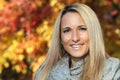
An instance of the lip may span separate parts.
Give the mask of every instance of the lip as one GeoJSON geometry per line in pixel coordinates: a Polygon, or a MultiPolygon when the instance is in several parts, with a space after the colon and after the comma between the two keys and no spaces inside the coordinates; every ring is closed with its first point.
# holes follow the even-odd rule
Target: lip
{"type": "Polygon", "coordinates": [[[83,44],[71,44],[70,46],[74,49],[78,50],[79,49],[81,48],[83,44]]]}
{"type": "Polygon", "coordinates": [[[74,44],[75,43],[71,44],[70,45],[70,46],[77,45],[83,45],[85,43],[74,44]]]}

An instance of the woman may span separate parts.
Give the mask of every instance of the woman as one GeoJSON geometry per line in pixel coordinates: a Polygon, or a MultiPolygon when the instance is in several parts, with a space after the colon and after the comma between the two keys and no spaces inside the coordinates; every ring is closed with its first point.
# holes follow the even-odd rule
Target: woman
{"type": "Polygon", "coordinates": [[[85,4],[77,3],[66,7],[62,10],[61,11],[55,23],[54,30],[52,38],[51,45],[49,49],[47,57],[45,61],[38,70],[35,76],[35,80],[120,80],[120,60],[118,59],[109,57],[106,53],[105,50],[103,38],[100,24],[93,10],[86,5],[85,4]]]}

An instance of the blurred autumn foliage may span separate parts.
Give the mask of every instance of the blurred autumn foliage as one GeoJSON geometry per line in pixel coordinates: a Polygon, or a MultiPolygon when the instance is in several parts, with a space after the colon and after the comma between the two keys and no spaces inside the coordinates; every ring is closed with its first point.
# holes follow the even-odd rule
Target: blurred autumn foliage
{"type": "Polygon", "coordinates": [[[32,77],[35,72],[40,65],[44,60],[49,46],[52,33],[54,21],[55,21],[56,17],[61,9],[62,8],[66,5],[70,5],[71,3],[78,2],[84,3],[89,5],[97,13],[98,17],[100,20],[103,30],[106,47],[107,52],[112,56],[114,56],[120,58],[120,0],[0,0],[0,80],[32,80],[32,77]]]}

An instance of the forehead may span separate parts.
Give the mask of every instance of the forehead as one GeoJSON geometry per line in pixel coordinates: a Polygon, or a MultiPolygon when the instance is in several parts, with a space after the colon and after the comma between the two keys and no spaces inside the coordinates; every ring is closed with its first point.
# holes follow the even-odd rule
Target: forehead
{"type": "Polygon", "coordinates": [[[76,26],[81,25],[85,25],[84,21],[79,13],[75,12],[69,12],[65,14],[62,16],[61,22],[61,26],[69,26],[67,25],[71,26],[78,25],[76,26]]]}
{"type": "Polygon", "coordinates": [[[66,13],[62,15],[62,18],[66,16],[67,14],[67,16],[70,15],[71,16],[76,14],[76,15],[80,16],[81,15],[77,12],[75,12],[69,11],[71,12],[66,12],[66,13]]]}

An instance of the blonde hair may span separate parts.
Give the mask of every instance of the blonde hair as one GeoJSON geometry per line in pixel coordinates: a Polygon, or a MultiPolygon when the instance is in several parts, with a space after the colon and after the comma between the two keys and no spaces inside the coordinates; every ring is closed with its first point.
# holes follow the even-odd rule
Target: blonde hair
{"type": "MultiPolygon", "coordinates": [[[[70,8],[74,10],[80,14],[84,21],[87,27],[87,28],[89,35],[89,40],[90,46],[88,59],[87,64],[86,62],[83,68],[83,73],[80,79],[83,80],[100,80],[101,76],[102,78],[102,73],[104,66],[104,62],[106,58],[106,56],[104,44],[101,28],[100,24],[96,15],[92,9],[86,5],[81,3],[74,3],[76,4],[72,4],[70,8]]],[[[65,50],[61,47],[60,30],[60,24],[62,16],[63,14],[64,16],[63,11],[66,9],[62,9],[58,16],[54,26],[54,31],[52,36],[51,45],[48,51],[48,53],[45,61],[42,65],[38,71],[36,76],[35,79],[36,80],[46,80],[48,77],[53,67],[57,62],[57,61],[61,59],[65,54],[63,50],[65,50]]]]}

